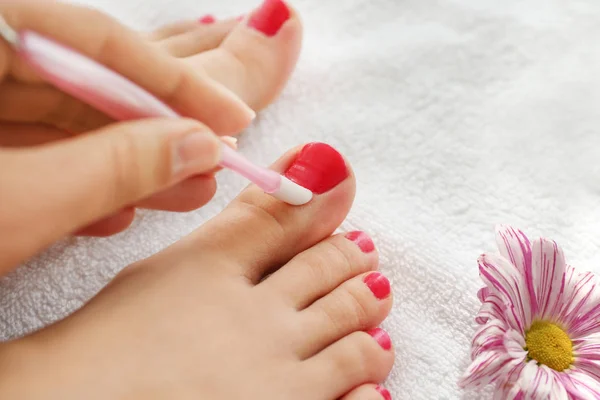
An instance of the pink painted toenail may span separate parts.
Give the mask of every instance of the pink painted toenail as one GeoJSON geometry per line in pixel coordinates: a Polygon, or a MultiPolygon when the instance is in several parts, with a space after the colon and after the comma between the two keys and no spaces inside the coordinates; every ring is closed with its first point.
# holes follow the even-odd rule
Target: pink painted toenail
{"type": "Polygon", "coordinates": [[[323,143],[310,143],[305,146],[297,156],[293,163],[289,166],[284,175],[289,179],[298,184],[310,190],[316,194],[322,194],[332,189],[346,179],[349,175],[348,169],[342,156],[332,147],[323,143]]]}
{"type": "Polygon", "coordinates": [[[380,386],[378,386],[374,389],[379,393],[380,393],[385,400],[392,400],[392,398],[390,392],[386,389],[380,386]]]}
{"type": "Polygon", "coordinates": [[[248,26],[261,32],[268,36],[274,36],[285,22],[290,18],[290,12],[286,4],[281,0],[264,0],[259,9],[255,11],[248,22],[248,26]]]}
{"type": "Polygon", "coordinates": [[[373,272],[365,276],[363,280],[369,289],[370,289],[377,299],[381,300],[388,297],[391,291],[391,286],[389,280],[385,276],[378,272],[373,272]]]}
{"type": "Polygon", "coordinates": [[[371,238],[365,233],[361,231],[354,231],[346,234],[345,237],[350,240],[357,244],[363,253],[369,253],[374,251],[375,247],[373,242],[371,238]]]}
{"type": "Polygon", "coordinates": [[[391,339],[387,332],[380,328],[373,328],[375,329],[368,330],[367,333],[372,336],[383,349],[387,351],[391,349],[392,347],[391,339]]]}
{"type": "Polygon", "coordinates": [[[215,17],[209,14],[202,17],[197,21],[201,23],[202,24],[211,24],[215,22],[216,21],[215,17]]]}

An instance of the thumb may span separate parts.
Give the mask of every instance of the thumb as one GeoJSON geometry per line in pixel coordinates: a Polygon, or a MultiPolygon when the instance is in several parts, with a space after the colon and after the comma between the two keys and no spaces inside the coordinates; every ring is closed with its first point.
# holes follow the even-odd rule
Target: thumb
{"type": "Polygon", "coordinates": [[[219,163],[221,146],[219,138],[202,125],[194,121],[182,119],[152,119],[115,124],[103,129],[52,144],[25,149],[0,149],[0,235],[11,239],[0,241],[1,267],[7,260],[4,256],[14,253],[13,262],[19,263],[62,237],[190,176],[213,170],[219,163]]]}

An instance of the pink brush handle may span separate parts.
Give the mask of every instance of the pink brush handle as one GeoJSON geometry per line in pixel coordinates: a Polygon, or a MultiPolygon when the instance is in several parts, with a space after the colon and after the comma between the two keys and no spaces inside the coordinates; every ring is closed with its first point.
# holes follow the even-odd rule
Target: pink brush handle
{"type": "MultiPolygon", "coordinates": [[[[61,90],[117,120],[128,120],[152,117],[167,117],[176,118],[180,116],[157,98],[129,80],[91,59],[34,32],[24,31],[19,34],[18,43],[18,50],[22,57],[46,80],[61,90]]],[[[223,145],[221,165],[235,171],[255,183],[268,193],[273,193],[280,187],[281,176],[275,172],[255,165],[227,146],[223,145]]]]}
{"type": "Polygon", "coordinates": [[[63,91],[118,120],[126,120],[153,117],[178,117],[178,114],[155,97],[120,75],[98,63],[68,48],[35,33],[30,31],[20,32],[18,46],[19,52],[30,65],[45,79],[63,91]]]}

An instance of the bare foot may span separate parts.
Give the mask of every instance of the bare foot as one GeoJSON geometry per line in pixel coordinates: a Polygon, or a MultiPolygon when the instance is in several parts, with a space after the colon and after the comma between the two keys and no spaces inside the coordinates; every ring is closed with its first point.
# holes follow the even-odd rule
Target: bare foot
{"type": "Polygon", "coordinates": [[[343,158],[328,145],[311,144],[286,154],[273,167],[317,194],[310,204],[300,207],[292,207],[273,199],[254,186],[248,188],[221,213],[189,236],[153,257],[128,267],[99,295],[74,315],[33,335],[0,347],[0,398],[31,399],[116,399],[307,400],[373,400],[390,399],[389,393],[377,385],[386,378],[393,364],[394,352],[389,336],[377,327],[389,313],[392,303],[389,281],[376,271],[378,260],[376,249],[366,233],[352,232],[330,236],[347,215],[354,197],[355,181],[343,158]]]}

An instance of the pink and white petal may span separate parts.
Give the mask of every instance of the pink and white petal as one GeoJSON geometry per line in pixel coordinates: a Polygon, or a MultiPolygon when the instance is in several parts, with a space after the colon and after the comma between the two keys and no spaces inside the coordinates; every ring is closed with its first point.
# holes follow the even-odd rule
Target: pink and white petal
{"type": "Polygon", "coordinates": [[[562,304],[557,320],[560,321],[570,330],[579,316],[584,315],[589,311],[590,304],[594,304],[589,300],[596,297],[595,294],[598,290],[596,277],[593,273],[587,272],[581,273],[571,266],[567,266],[566,275],[566,281],[562,304]]]}
{"type": "Polygon", "coordinates": [[[503,322],[498,320],[493,320],[488,323],[477,330],[473,337],[471,344],[471,358],[472,360],[476,358],[482,353],[496,349],[501,349],[503,344],[503,337],[506,331],[506,328],[503,322]]]}
{"type": "Polygon", "coordinates": [[[485,302],[481,305],[480,309],[477,314],[475,319],[476,323],[481,325],[485,324],[490,320],[499,320],[506,321],[505,311],[507,307],[499,296],[491,292],[486,298],[485,302]]]}
{"type": "Polygon", "coordinates": [[[573,341],[574,346],[573,351],[576,359],[596,360],[600,360],[600,335],[597,334],[574,340],[573,341]]]}
{"type": "Polygon", "coordinates": [[[527,237],[521,230],[505,225],[498,225],[496,228],[496,242],[501,255],[515,265],[523,277],[530,296],[532,312],[534,315],[537,311],[537,306],[535,301],[533,285],[532,264],[532,249],[530,241],[527,237]]]}
{"type": "Polygon", "coordinates": [[[521,374],[518,384],[523,392],[526,399],[537,400],[545,400],[549,399],[553,388],[554,380],[554,376],[548,367],[544,365],[537,365],[535,361],[530,361],[526,365],[521,374]]]}
{"type": "Polygon", "coordinates": [[[569,396],[563,383],[557,373],[554,373],[554,379],[553,386],[551,394],[550,399],[555,400],[569,400],[569,396]]]}
{"type": "Polygon", "coordinates": [[[477,296],[481,303],[485,302],[487,297],[490,293],[489,289],[487,287],[483,287],[478,290],[477,295],[477,296]]]}
{"type": "Polygon", "coordinates": [[[514,330],[508,330],[504,335],[503,339],[503,343],[505,350],[510,357],[517,360],[525,360],[528,352],[524,350],[525,342],[523,336],[518,332],[514,330]]]}
{"type": "Polygon", "coordinates": [[[579,400],[596,400],[600,398],[600,382],[576,368],[572,368],[568,373],[560,374],[560,378],[565,387],[566,390],[572,398],[579,400]]]}
{"type": "Polygon", "coordinates": [[[600,286],[595,276],[590,273],[582,274],[582,281],[581,290],[584,294],[572,308],[568,312],[566,326],[569,333],[573,338],[577,339],[596,334],[600,334],[600,286]]]}
{"type": "Polygon", "coordinates": [[[489,351],[478,356],[467,369],[465,373],[458,383],[461,388],[479,388],[488,384],[497,379],[505,364],[510,360],[505,353],[497,351],[489,351]]]}
{"type": "Polygon", "coordinates": [[[502,299],[505,305],[505,312],[506,320],[511,328],[515,329],[524,334],[525,329],[531,322],[531,311],[528,292],[524,281],[516,267],[507,260],[501,257],[491,254],[485,254],[480,256],[478,261],[479,265],[480,276],[491,291],[502,299]]]}
{"type": "Polygon", "coordinates": [[[585,373],[597,380],[600,381],[600,360],[582,359],[575,359],[574,366],[585,373]]]}
{"type": "Polygon", "coordinates": [[[556,316],[560,310],[561,301],[565,286],[565,279],[566,265],[563,251],[554,241],[542,238],[534,241],[532,253],[533,269],[533,282],[538,310],[536,317],[543,319],[556,316]]]}
{"type": "Polygon", "coordinates": [[[524,398],[524,394],[520,387],[516,384],[504,384],[502,385],[497,385],[494,393],[493,400],[521,400],[524,398]]]}

